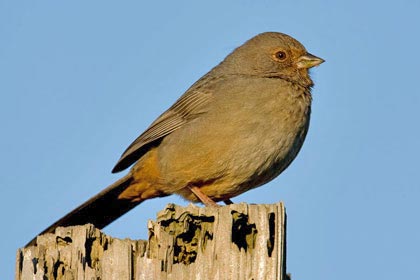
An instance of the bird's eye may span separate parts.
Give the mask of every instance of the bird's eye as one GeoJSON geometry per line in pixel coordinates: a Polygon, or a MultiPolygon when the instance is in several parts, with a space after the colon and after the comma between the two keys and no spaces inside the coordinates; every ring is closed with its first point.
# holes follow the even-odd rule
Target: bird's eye
{"type": "Polygon", "coordinates": [[[275,53],[274,56],[276,59],[282,61],[286,59],[286,53],[283,51],[279,51],[275,53]]]}

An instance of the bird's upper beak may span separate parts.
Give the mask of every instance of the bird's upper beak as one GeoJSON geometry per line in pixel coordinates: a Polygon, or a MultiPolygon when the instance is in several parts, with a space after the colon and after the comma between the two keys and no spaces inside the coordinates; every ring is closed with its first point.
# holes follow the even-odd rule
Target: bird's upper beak
{"type": "Polygon", "coordinates": [[[298,59],[297,66],[300,70],[300,68],[304,68],[308,69],[312,67],[316,66],[326,61],[309,53],[306,53],[306,54],[302,56],[298,59]]]}

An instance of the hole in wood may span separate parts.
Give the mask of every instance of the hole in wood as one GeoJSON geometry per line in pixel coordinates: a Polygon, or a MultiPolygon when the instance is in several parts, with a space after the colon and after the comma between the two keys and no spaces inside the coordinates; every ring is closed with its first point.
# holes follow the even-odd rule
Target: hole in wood
{"type": "Polygon", "coordinates": [[[258,232],[255,224],[249,223],[249,219],[248,215],[234,211],[231,212],[232,218],[232,242],[237,245],[239,250],[244,249],[246,252],[255,248],[255,244],[256,236],[258,232]]]}
{"type": "Polygon", "coordinates": [[[273,213],[269,213],[268,217],[269,223],[269,238],[267,241],[267,248],[268,256],[271,258],[275,243],[275,214],[273,213]]]}
{"type": "Polygon", "coordinates": [[[195,262],[198,252],[199,247],[204,250],[208,241],[213,239],[213,233],[212,229],[214,220],[214,217],[202,216],[196,216],[186,212],[181,215],[178,219],[169,219],[160,221],[160,224],[166,232],[174,236],[174,249],[173,264],[182,263],[187,265],[195,262]]]}

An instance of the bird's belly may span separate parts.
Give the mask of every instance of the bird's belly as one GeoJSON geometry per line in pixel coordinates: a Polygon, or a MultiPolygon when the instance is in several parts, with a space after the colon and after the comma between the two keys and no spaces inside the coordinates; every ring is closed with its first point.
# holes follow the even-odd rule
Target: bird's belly
{"type": "MultiPolygon", "coordinates": [[[[214,146],[206,151],[211,151],[198,162],[192,165],[194,171],[189,171],[189,168],[185,168],[176,175],[177,179],[181,178],[186,174],[190,175],[195,174],[185,181],[180,185],[193,185],[199,187],[201,191],[215,201],[221,201],[238,195],[246,191],[264,184],[270,181],[279,175],[292,161],[296,156],[302,146],[307,131],[306,118],[299,127],[290,130],[281,128],[277,129],[266,129],[262,128],[253,130],[245,129],[247,131],[254,131],[254,133],[237,133],[233,136],[224,135],[226,140],[222,146],[214,146]],[[198,174],[195,172],[201,170],[198,174]]],[[[196,202],[200,201],[186,188],[181,188],[177,193],[187,199],[196,202]]]]}

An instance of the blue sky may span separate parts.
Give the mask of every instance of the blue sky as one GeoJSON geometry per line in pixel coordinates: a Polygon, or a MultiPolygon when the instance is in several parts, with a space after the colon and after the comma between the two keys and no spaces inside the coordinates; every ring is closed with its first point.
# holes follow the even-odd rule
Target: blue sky
{"type": "MultiPolygon", "coordinates": [[[[312,71],[315,82],[311,126],[303,149],[290,167],[273,182],[235,198],[234,202],[265,203],[285,202],[288,215],[288,270],[295,279],[307,280],[388,279],[416,279],[419,274],[420,245],[419,120],[420,93],[418,88],[420,57],[419,17],[420,1],[265,1],[171,1],[120,1],[0,1],[0,111],[1,133],[0,219],[2,223],[0,279],[13,279],[15,252],[41,230],[121,176],[110,171],[126,147],[161,113],[166,109],[194,82],[219,62],[236,47],[260,32],[277,31],[289,34],[301,41],[311,53],[324,58],[326,62],[312,71]]],[[[173,196],[145,202],[104,230],[114,237],[146,238],[146,222],[169,202],[186,205],[185,201],[173,196]]]]}

